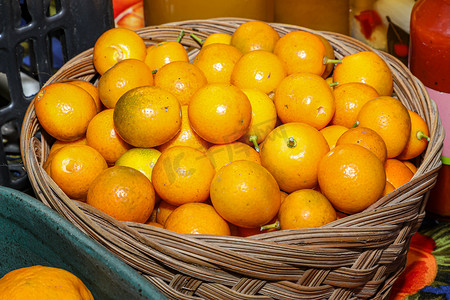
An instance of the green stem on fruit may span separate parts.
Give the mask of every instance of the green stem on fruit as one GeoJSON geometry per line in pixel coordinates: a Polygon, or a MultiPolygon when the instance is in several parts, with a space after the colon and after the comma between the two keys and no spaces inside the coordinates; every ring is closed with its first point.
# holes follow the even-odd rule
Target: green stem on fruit
{"type": "Polygon", "coordinates": [[[277,230],[281,228],[280,225],[280,223],[278,219],[275,223],[269,224],[264,225],[260,227],[260,231],[262,231],[272,229],[277,229],[277,230]]]}
{"type": "Polygon", "coordinates": [[[288,139],[287,146],[290,148],[295,148],[297,146],[297,142],[296,141],[293,137],[289,137],[288,139]]]}
{"type": "Polygon", "coordinates": [[[342,60],[336,59],[331,59],[327,57],[324,57],[323,60],[323,64],[325,64],[334,63],[332,64],[342,63],[342,60]]]}
{"type": "Polygon", "coordinates": [[[177,38],[176,42],[178,42],[179,43],[185,34],[185,32],[186,31],[182,30],[181,31],[177,38]]]}
{"type": "Polygon", "coordinates": [[[423,132],[419,130],[418,132],[417,130],[416,136],[420,141],[423,137],[424,138],[429,142],[430,141],[430,137],[429,137],[423,133],[423,132]]]}
{"type": "Polygon", "coordinates": [[[249,141],[252,142],[254,147],[257,152],[261,151],[260,150],[259,146],[257,142],[257,137],[256,135],[252,135],[249,137],[249,141]]]}
{"type": "Polygon", "coordinates": [[[359,125],[359,121],[357,121],[353,124],[352,128],[355,128],[359,125]]]}
{"type": "Polygon", "coordinates": [[[204,41],[205,40],[203,40],[197,36],[193,33],[191,33],[190,36],[198,43],[202,46],[204,41]]]}
{"type": "Polygon", "coordinates": [[[340,83],[336,82],[332,82],[328,84],[330,85],[328,86],[332,87],[336,86],[340,83]]]}

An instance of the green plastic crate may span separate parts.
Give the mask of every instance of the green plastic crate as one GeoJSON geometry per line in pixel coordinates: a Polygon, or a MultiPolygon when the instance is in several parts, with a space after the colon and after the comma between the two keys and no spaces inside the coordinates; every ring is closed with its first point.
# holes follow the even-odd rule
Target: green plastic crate
{"type": "Polygon", "coordinates": [[[39,201],[23,192],[0,186],[0,277],[15,269],[35,265],[58,267],[71,272],[83,281],[97,300],[109,299],[119,300],[146,299],[167,299],[162,293],[140,274],[66,220],[39,201]]]}

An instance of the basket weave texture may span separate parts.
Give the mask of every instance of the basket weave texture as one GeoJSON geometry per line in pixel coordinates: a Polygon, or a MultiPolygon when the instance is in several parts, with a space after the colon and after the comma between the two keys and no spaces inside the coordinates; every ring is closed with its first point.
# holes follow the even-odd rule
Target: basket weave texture
{"type": "MultiPolygon", "coordinates": [[[[395,95],[405,106],[421,115],[429,126],[431,139],[425,152],[415,161],[418,169],[412,180],[381,199],[363,212],[340,219],[319,228],[278,231],[258,235],[248,238],[207,235],[186,236],[151,226],[134,223],[120,222],[85,204],[70,200],[51,179],[42,168],[53,140],[40,126],[34,111],[34,101],[30,104],[23,123],[21,142],[21,149],[25,167],[38,199],[61,214],[72,223],[134,268],[170,298],[181,299],[387,299],[393,283],[405,267],[406,257],[411,236],[417,231],[425,215],[424,209],[430,189],[434,186],[441,163],[440,159],[444,135],[435,103],[430,99],[422,83],[414,77],[402,63],[388,54],[374,50],[366,45],[347,36],[329,32],[320,32],[297,26],[271,23],[281,36],[292,30],[304,30],[322,35],[329,40],[334,49],[337,58],[364,50],[375,51],[387,62],[393,73],[395,95]]],[[[202,39],[215,32],[231,33],[247,19],[222,18],[179,22],[139,29],[137,33],[143,38],[148,46],[166,40],[175,40],[182,29],[186,33],[181,42],[188,50],[191,60],[198,53],[200,46],[188,35],[193,32],[202,39]]],[[[66,79],[81,79],[96,82],[98,76],[92,62],[92,48],[66,63],[46,84],[66,79]]]]}

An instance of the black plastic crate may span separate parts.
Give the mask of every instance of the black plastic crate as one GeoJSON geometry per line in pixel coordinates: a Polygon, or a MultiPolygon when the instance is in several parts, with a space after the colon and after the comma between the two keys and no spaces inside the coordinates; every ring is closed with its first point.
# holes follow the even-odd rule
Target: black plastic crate
{"type": "Polygon", "coordinates": [[[34,95],[45,82],[67,61],[83,51],[93,47],[96,40],[104,31],[114,27],[114,18],[112,1],[100,0],[0,0],[0,83],[0,137],[2,141],[0,145],[0,185],[11,187],[15,189],[27,192],[31,190],[27,176],[22,165],[19,142],[21,126],[25,112],[34,95]]]}

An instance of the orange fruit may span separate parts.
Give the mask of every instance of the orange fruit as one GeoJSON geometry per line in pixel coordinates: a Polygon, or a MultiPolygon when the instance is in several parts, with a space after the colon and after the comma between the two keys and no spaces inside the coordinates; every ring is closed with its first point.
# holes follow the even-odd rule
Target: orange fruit
{"type": "Polygon", "coordinates": [[[231,74],[236,63],[243,54],[236,48],[230,45],[224,44],[210,44],[212,45],[203,46],[193,60],[193,64],[203,71],[204,74],[207,79],[208,83],[230,83],[231,78],[231,74]]]}
{"type": "Polygon", "coordinates": [[[99,80],[98,85],[99,96],[103,104],[108,108],[114,108],[120,97],[126,92],[134,88],[142,86],[153,85],[153,76],[151,71],[144,62],[136,59],[126,59],[117,63],[102,75],[99,80]]]}
{"type": "Polygon", "coordinates": [[[49,154],[50,154],[59,149],[67,145],[79,144],[86,145],[87,145],[87,141],[86,136],[85,136],[73,141],[67,141],[69,142],[57,140],[51,146],[49,154]]]}
{"type": "Polygon", "coordinates": [[[268,95],[257,89],[245,89],[241,90],[246,94],[250,102],[252,110],[252,116],[250,124],[247,130],[239,140],[253,146],[259,151],[259,146],[258,146],[275,127],[277,120],[277,114],[275,106],[272,100],[268,95]]]}
{"type": "Polygon", "coordinates": [[[57,299],[76,300],[93,300],[94,298],[89,290],[83,282],[76,276],[72,273],[61,268],[37,265],[32,266],[17,268],[4,275],[0,280],[0,293],[1,299],[18,300],[22,299],[47,300],[57,299]]]}
{"type": "Polygon", "coordinates": [[[82,88],[72,84],[66,83],[52,83],[40,89],[34,98],[34,106],[36,115],[40,124],[46,132],[58,140],[65,141],[73,141],[79,139],[85,135],[89,123],[97,112],[95,103],[89,93],[82,88]]]}
{"type": "MultiPolygon", "coordinates": [[[[326,60],[335,60],[335,58],[334,49],[330,43],[326,38],[319,34],[315,34],[322,42],[325,48],[325,54],[326,60]]],[[[335,65],[334,63],[326,63],[325,69],[323,73],[321,75],[323,79],[329,78],[330,75],[334,69],[335,65]]],[[[332,76],[331,79],[332,81],[332,76]]]]}
{"type": "Polygon", "coordinates": [[[277,31],[269,24],[265,22],[256,20],[254,21],[248,21],[240,25],[233,33],[231,39],[230,44],[238,49],[243,53],[258,50],[264,50],[272,52],[276,43],[280,37],[277,31]]]}
{"type": "Polygon", "coordinates": [[[94,66],[97,72],[102,75],[111,67],[121,60],[133,58],[143,61],[146,57],[146,46],[142,38],[134,31],[126,28],[112,28],[103,33],[96,41],[93,48],[93,60],[94,66]]]}
{"type": "Polygon", "coordinates": [[[274,176],[282,190],[289,193],[305,188],[314,188],[317,184],[317,168],[320,161],[325,154],[330,150],[327,142],[323,135],[315,128],[305,123],[287,123],[277,127],[268,135],[263,143],[260,151],[261,163],[274,176]]]}
{"type": "Polygon", "coordinates": [[[228,144],[212,145],[206,152],[206,154],[210,160],[214,167],[216,171],[217,171],[224,166],[234,161],[241,160],[245,160],[252,161],[256,163],[261,164],[260,156],[258,152],[250,146],[241,142],[233,142],[228,144]]]}
{"type": "Polygon", "coordinates": [[[380,96],[391,96],[393,91],[393,80],[392,73],[387,64],[379,55],[371,51],[363,51],[343,57],[342,62],[336,65],[333,74],[333,81],[337,82],[340,84],[351,82],[360,82],[365,83],[373,87],[380,96]]]}
{"type": "Polygon", "coordinates": [[[395,187],[388,181],[386,181],[385,189],[384,190],[382,196],[384,196],[388,194],[394,190],[395,190],[395,187]]]}
{"type": "Polygon", "coordinates": [[[336,108],[334,115],[330,123],[334,125],[340,125],[349,128],[355,125],[359,111],[364,104],[370,100],[377,98],[379,96],[374,88],[366,84],[359,82],[348,82],[350,83],[339,84],[333,88],[333,92],[336,108]]]}
{"type": "Polygon", "coordinates": [[[187,203],[178,207],[170,214],[165,223],[164,228],[181,234],[208,234],[223,235],[230,236],[230,229],[227,222],[217,213],[213,206],[205,203],[187,203]]]}
{"type": "Polygon", "coordinates": [[[319,130],[325,127],[330,121],[334,115],[335,109],[334,97],[329,86],[323,78],[316,74],[302,72],[290,75],[282,80],[276,89],[274,101],[279,118],[283,123],[296,122],[301,122],[309,124],[319,130]]]}
{"type": "Polygon", "coordinates": [[[66,82],[72,84],[73,84],[82,88],[90,94],[94,101],[96,105],[97,111],[97,113],[101,111],[103,108],[103,104],[100,99],[98,89],[95,85],[90,82],[84,80],[76,79],[66,79],[68,80],[60,81],[61,82],[66,82]]]}
{"type": "Polygon", "coordinates": [[[139,171],[129,167],[121,166],[114,166],[105,170],[96,177],[89,188],[86,203],[100,210],[114,218],[120,221],[125,221],[141,223],[145,223],[150,216],[153,210],[155,202],[155,193],[152,185],[146,176],[139,171]]]}
{"type": "Polygon", "coordinates": [[[381,96],[367,102],[361,109],[357,117],[358,126],[370,128],[378,133],[382,137],[385,142],[387,150],[387,158],[392,158],[398,156],[403,151],[407,144],[410,136],[411,128],[411,120],[408,111],[400,101],[390,96],[381,96]]]}
{"type": "Polygon", "coordinates": [[[133,168],[141,172],[151,181],[152,172],[155,164],[161,154],[159,150],[152,148],[133,148],[128,150],[119,157],[115,163],[116,166],[125,166],[133,168]]]}
{"type": "Polygon", "coordinates": [[[407,143],[405,147],[402,152],[396,158],[403,160],[408,160],[414,158],[418,156],[424,152],[427,146],[430,139],[429,134],[428,126],[422,117],[417,113],[408,109],[411,121],[411,132],[407,143]]]}
{"type": "Polygon", "coordinates": [[[348,129],[337,141],[336,145],[347,144],[356,144],[361,146],[373,152],[380,160],[383,164],[386,160],[387,154],[387,150],[386,145],[382,137],[373,130],[369,128],[359,126],[354,128],[348,129]]]}
{"type": "Polygon", "coordinates": [[[300,72],[306,72],[315,74],[320,76],[324,73],[326,66],[324,59],[326,55],[326,49],[324,44],[320,38],[315,34],[300,30],[296,30],[287,33],[279,39],[274,48],[273,53],[279,57],[283,64],[286,70],[288,75],[300,72]]]}
{"type": "Polygon", "coordinates": [[[200,89],[192,96],[188,109],[189,121],[194,131],[205,140],[211,143],[218,144],[223,144],[232,142],[237,140],[246,132],[251,121],[252,111],[250,102],[245,94],[238,88],[230,84],[208,84],[200,89]]]}
{"type": "Polygon", "coordinates": [[[279,209],[281,200],[280,190],[276,181],[269,171],[255,162],[243,160],[239,160],[231,163],[225,166],[218,171],[211,182],[211,189],[210,196],[212,204],[217,211],[224,219],[233,224],[240,227],[259,227],[267,223],[275,217],[279,209]]]}
{"type": "Polygon", "coordinates": [[[189,60],[188,54],[184,46],[177,41],[164,41],[152,46],[147,48],[146,53],[147,53],[144,61],[150,69],[154,72],[158,71],[161,67],[171,62],[177,61],[181,61],[188,62],[189,60]]]}
{"type": "Polygon", "coordinates": [[[160,156],[153,169],[152,180],[155,190],[162,199],[172,205],[179,205],[191,202],[204,202],[209,198],[210,184],[215,172],[214,168],[206,154],[193,148],[185,146],[176,146],[166,149],[160,156]]]}
{"type": "Polygon", "coordinates": [[[125,93],[118,101],[114,109],[113,119],[115,128],[120,137],[128,143],[136,147],[151,148],[164,144],[174,137],[179,132],[181,125],[181,107],[176,97],[172,94],[160,88],[152,86],[143,86],[131,90],[125,93]]]}
{"type": "Polygon", "coordinates": [[[157,147],[159,151],[163,152],[166,149],[175,146],[188,146],[196,149],[200,151],[205,152],[211,145],[211,144],[199,136],[192,128],[189,121],[188,112],[188,107],[189,106],[185,105],[181,107],[182,111],[181,128],[179,132],[169,141],[157,147]]]}
{"type": "Polygon", "coordinates": [[[330,150],[334,148],[335,147],[338,140],[345,132],[349,130],[348,128],[343,126],[337,125],[330,125],[321,129],[320,132],[322,133],[326,140],[329,146],[330,150]]]}
{"type": "Polygon", "coordinates": [[[83,200],[87,195],[89,187],[92,182],[102,171],[108,167],[107,163],[103,157],[98,151],[91,147],[86,145],[68,145],[56,151],[49,166],[49,174],[54,181],[68,197],[72,199],[83,200]]]}
{"type": "Polygon", "coordinates": [[[415,174],[417,171],[417,167],[410,161],[408,161],[402,160],[403,163],[415,174]]]}
{"type": "Polygon", "coordinates": [[[192,95],[201,87],[207,84],[207,80],[201,69],[191,63],[183,61],[176,61],[167,64],[160,68],[155,75],[154,81],[155,85],[168,91],[175,95],[179,101],[181,105],[185,105],[189,104],[192,95]]]}
{"type": "Polygon", "coordinates": [[[343,145],[338,145],[322,158],[318,167],[318,180],[321,191],[332,204],[334,208],[345,213],[351,214],[360,212],[375,202],[381,197],[385,187],[386,179],[383,163],[369,150],[361,146],[354,144],[345,144],[343,145]]]}
{"type": "Polygon", "coordinates": [[[235,235],[243,237],[247,237],[259,234],[275,231],[279,230],[280,229],[275,226],[271,226],[271,224],[276,223],[278,219],[278,216],[276,216],[266,225],[264,225],[260,227],[254,227],[250,228],[240,227],[236,226],[237,234],[235,235]],[[266,230],[265,226],[269,227],[266,230]]]}
{"type": "Polygon", "coordinates": [[[394,186],[394,188],[397,188],[411,180],[414,175],[413,171],[401,161],[397,159],[393,158],[388,158],[385,163],[384,166],[386,174],[386,180],[394,186]]]}
{"type": "Polygon", "coordinates": [[[150,221],[146,222],[145,224],[156,227],[160,228],[164,228],[164,226],[156,222],[150,221]]]}
{"type": "Polygon", "coordinates": [[[308,228],[313,228],[322,226],[336,220],[336,212],[329,200],[321,193],[312,189],[302,189],[292,193],[287,196],[281,205],[278,215],[281,230],[308,228]]]}
{"type": "Polygon", "coordinates": [[[267,94],[275,90],[275,89],[281,81],[286,75],[286,71],[280,59],[276,55],[271,52],[263,50],[256,50],[244,54],[236,63],[231,74],[230,82],[238,87],[242,89],[256,88],[267,94]]]}
{"type": "Polygon", "coordinates": [[[226,33],[222,33],[218,32],[219,33],[214,33],[210,34],[204,41],[203,40],[202,47],[205,47],[211,44],[219,43],[222,44],[226,44],[230,45],[232,36],[231,35],[226,33]]]}
{"type": "Polygon", "coordinates": [[[106,109],[96,115],[89,124],[86,134],[87,144],[98,151],[105,159],[108,165],[113,165],[119,157],[132,147],[123,140],[116,132],[114,128],[113,116],[114,110],[112,109],[106,109]]]}
{"type": "Polygon", "coordinates": [[[167,203],[169,202],[164,201],[160,201],[156,211],[156,222],[164,226],[165,222],[169,216],[178,206],[167,203]]]}

